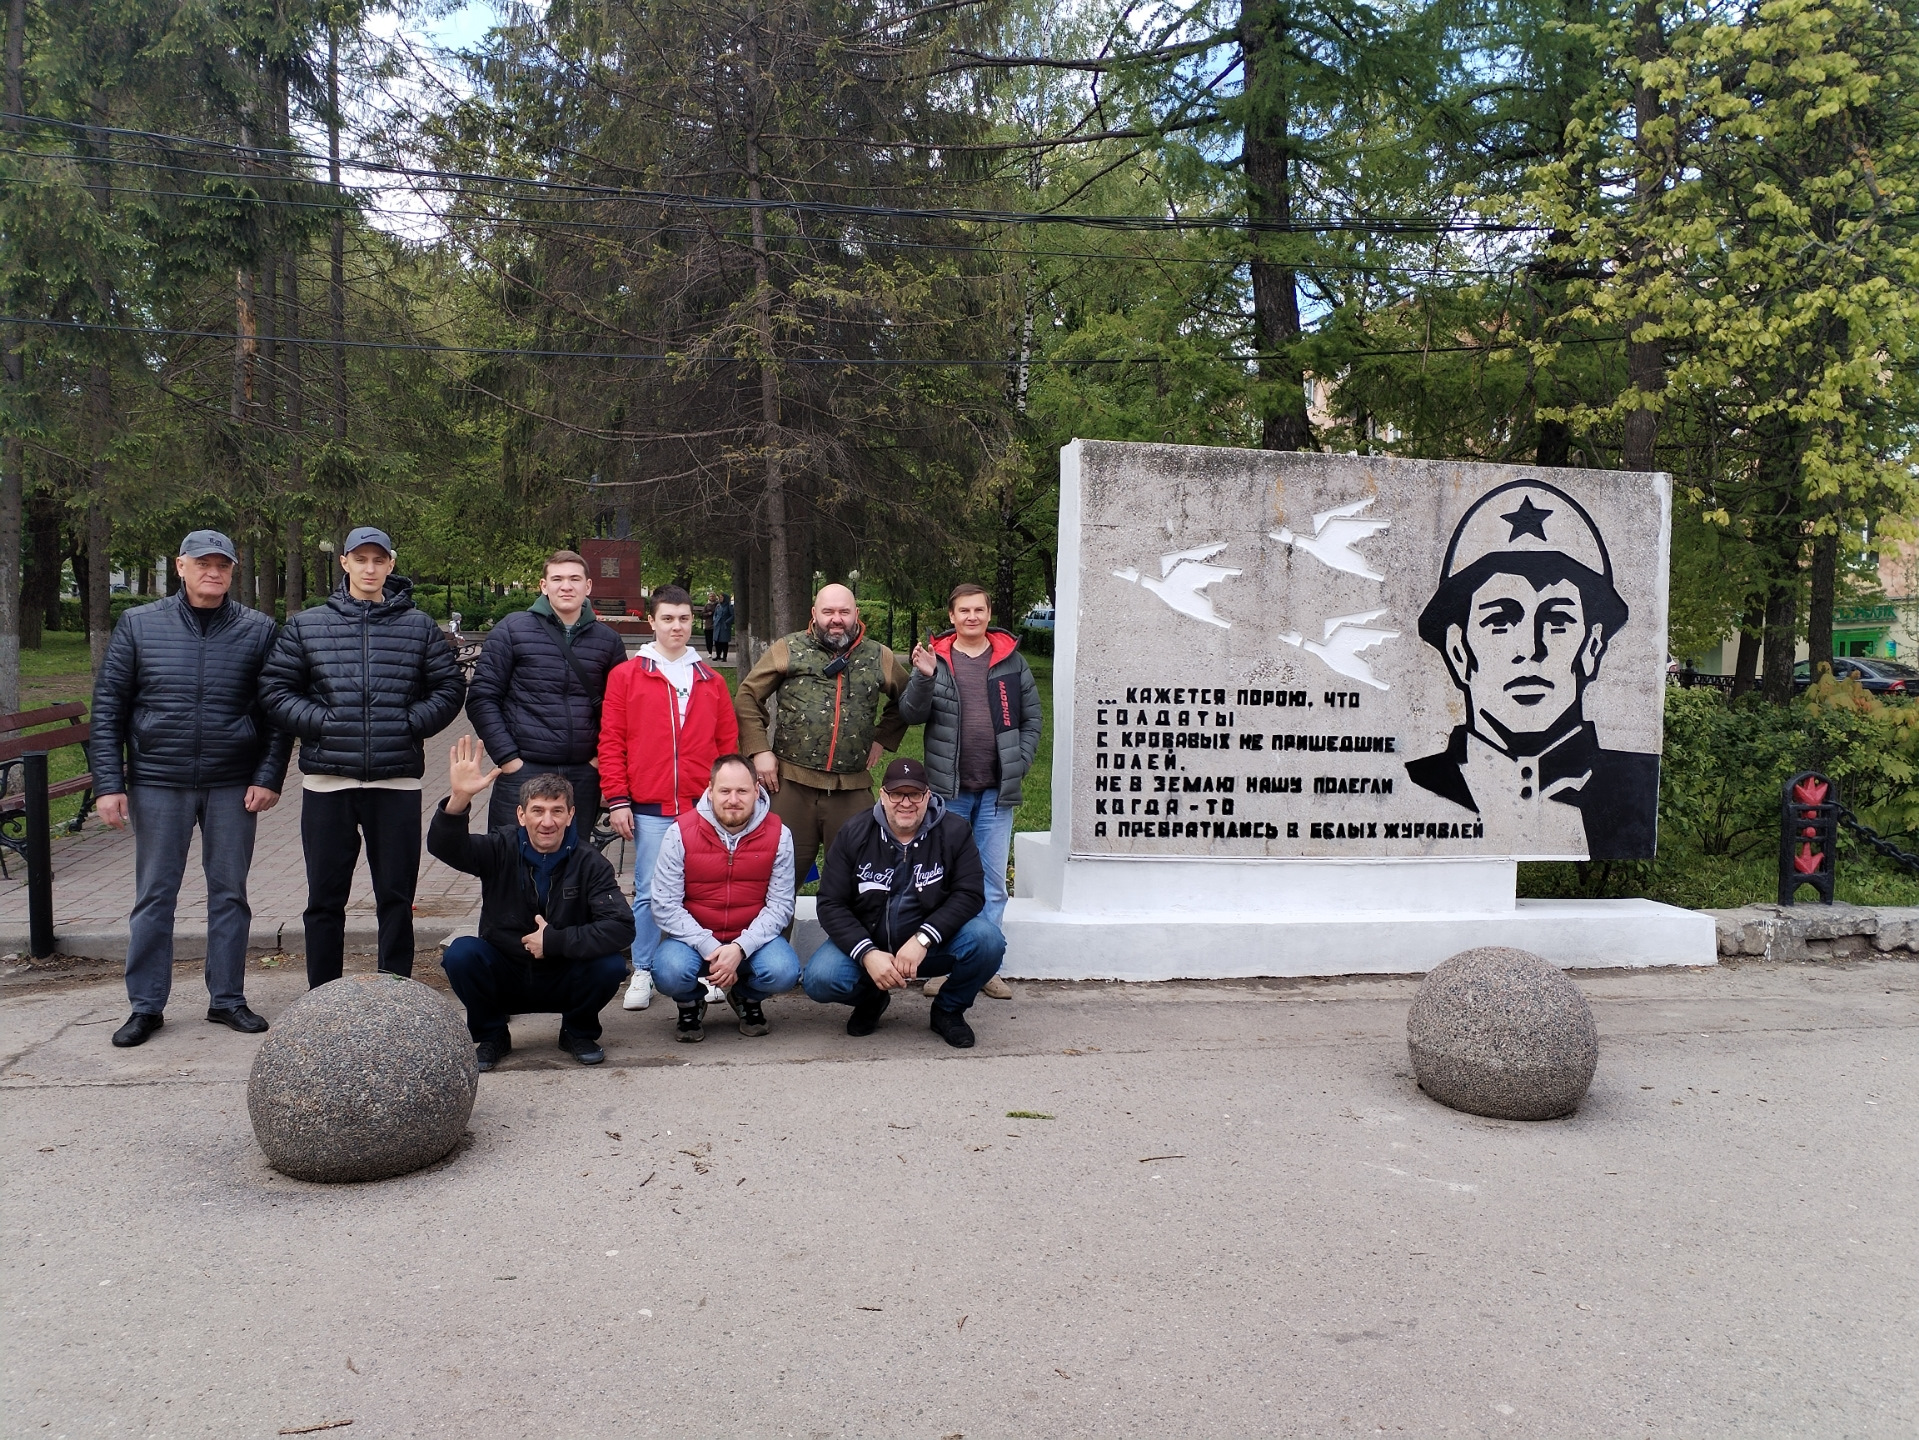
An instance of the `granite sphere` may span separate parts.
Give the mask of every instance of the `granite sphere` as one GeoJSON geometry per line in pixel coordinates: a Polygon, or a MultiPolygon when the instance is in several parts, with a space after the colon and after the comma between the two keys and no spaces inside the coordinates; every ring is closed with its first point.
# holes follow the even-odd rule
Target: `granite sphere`
{"type": "Polygon", "coordinates": [[[405,1174],[443,1158],[463,1136],[479,1085],[474,1046],[460,1015],[439,994],[414,980],[383,973],[350,975],[313,989],[278,1017],[256,1056],[249,1079],[248,1106],[257,1141],[273,1168],[296,1179],[323,1182],[369,1181],[405,1174]]]}
{"type": "Polygon", "coordinates": [[[1408,1015],[1408,1044],[1419,1087],[1441,1103],[1469,1113],[1515,1120],[1551,1119],[1571,1114],[1586,1092],[1597,1066],[1598,1038],[1592,1012],[1583,994],[1558,968],[1528,951],[1490,946],[1458,953],[1433,970],[1421,985],[1408,1015]]]}

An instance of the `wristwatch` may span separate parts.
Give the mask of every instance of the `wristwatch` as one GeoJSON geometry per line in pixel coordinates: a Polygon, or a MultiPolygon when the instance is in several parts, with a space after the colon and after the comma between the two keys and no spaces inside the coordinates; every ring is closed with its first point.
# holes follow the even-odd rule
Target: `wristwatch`
{"type": "Polygon", "coordinates": [[[915,936],[929,952],[935,946],[935,939],[922,927],[915,932],[915,936]]]}

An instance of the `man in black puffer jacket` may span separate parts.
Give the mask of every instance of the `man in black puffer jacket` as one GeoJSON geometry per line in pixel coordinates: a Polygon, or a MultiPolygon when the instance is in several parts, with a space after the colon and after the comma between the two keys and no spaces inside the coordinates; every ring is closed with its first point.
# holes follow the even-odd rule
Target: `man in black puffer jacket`
{"type": "Polygon", "coordinates": [[[228,600],[237,552],[226,535],[205,529],[187,535],[175,564],[183,588],[169,599],[128,609],[113,631],[94,691],[88,757],[102,819],[115,828],[135,824],[136,901],[131,914],[125,977],[133,1014],[111,1039],[121,1048],[143,1044],[161,1025],[172,977],[175,908],[195,824],[200,827],[209,912],[205,972],[210,1001],[207,1019],[249,1034],[269,1027],[244,1001],[244,968],[252,918],[246,891],[258,814],[277,803],[287,769],[291,737],[271,729],[259,698],[259,677],[276,635],[273,619],[228,600]]]}
{"type": "Polygon", "coordinates": [[[516,824],[519,785],[534,772],[562,774],[574,788],[577,834],[589,839],[601,809],[600,775],[594,765],[608,673],[627,659],[623,641],[611,627],[597,620],[590,605],[591,583],[584,558],[569,549],[550,554],[544,565],[540,599],[527,610],[500,618],[488,635],[466,699],[468,719],[502,776],[492,789],[487,819],[488,830],[516,824]]]}
{"type": "Polygon", "coordinates": [[[346,908],[363,833],[377,909],[379,969],[410,976],[413,960],[412,906],[419,869],[424,741],[457,718],[465,693],[453,649],[432,619],[414,606],[410,581],[395,575],[392,540],[381,530],[362,526],[349,534],[340,560],[346,579],[325,603],[289,619],[261,676],[262,697],[274,723],[299,738],[303,787],[301,829],[309,892],[304,918],[307,974],[312,987],[341,977],[346,908]]]}

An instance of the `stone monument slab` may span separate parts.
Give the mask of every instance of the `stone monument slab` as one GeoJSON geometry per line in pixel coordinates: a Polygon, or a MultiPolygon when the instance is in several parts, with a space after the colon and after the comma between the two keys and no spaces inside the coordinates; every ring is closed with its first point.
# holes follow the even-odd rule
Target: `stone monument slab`
{"type": "Polygon", "coordinates": [[[1663,706],[1671,483],[1666,475],[1081,441],[1063,451],[1054,682],[1053,832],[1016,837],[1017,898],[1008,912],[1008,974],[1183,976],[1422,970],[1473,944],[1516,944],[1563,964],[1713,963],[1711,921],[1650,902],[1514,902],[1519,859],[1638,859],[1654,853],[1663,706]]]}

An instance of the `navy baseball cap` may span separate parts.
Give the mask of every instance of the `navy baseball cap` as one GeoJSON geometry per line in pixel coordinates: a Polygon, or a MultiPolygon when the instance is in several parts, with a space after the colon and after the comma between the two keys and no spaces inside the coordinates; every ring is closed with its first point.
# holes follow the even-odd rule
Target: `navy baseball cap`
{"type": "Polygon", "coordinates": [[[891,762],[884,774],[881,788],[889,791],[928,790],[930,785],[924,765],[918,760],[908,757],[900,757],[891,762]]]}
{"type": "Polygon", "coordinates": [[[381,547],[390,555],[395,554],[395,545],[386,532],[376,527],[368,526],[360,526],[349,532],[343,545],[342,554],[350,553],[365,544],[375,544],[381,547]]]}
{"type": "Polygon", "coordinates": [[[182,542],[179,555],[186,558],[198,558],[210,555],[220,555],[236,565],[239,559],[236,548],[228,536],[215,530],[204,529],[190,532],[182,542]]]}

